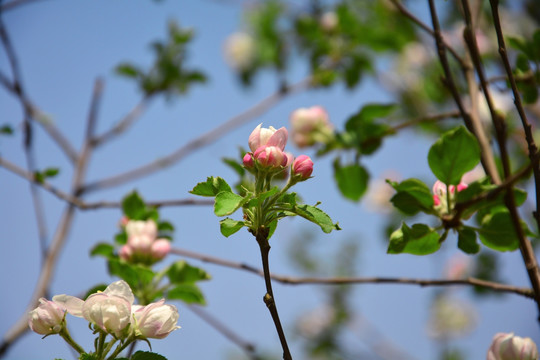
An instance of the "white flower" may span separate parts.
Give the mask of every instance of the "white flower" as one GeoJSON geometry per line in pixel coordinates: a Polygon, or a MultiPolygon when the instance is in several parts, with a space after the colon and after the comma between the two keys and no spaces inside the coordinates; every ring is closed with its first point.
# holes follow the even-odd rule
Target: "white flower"
{"type": "Polygon", "coordinates": [[[254,60],[255,50],[255,43],[251,35],[242,32],[238,32],[231,35],[227,38],[224,47],[224,53],[226,62],[232,67],[237,70],[245,70],[251,66],[254,60]]]}
{"type": "Polygon", "coordinates": [[[66,309],[60,304],[47,300],[44,298],[39,298],[40,305],[29,313],[28,323],[31,330],[39,334],[44,335],[55,334],[60,332],[63,326],[63,320],[66,309]]]}
{"type": "Polygon", "coordinates": [[[179,316],[176,306],[164,304],[164,299],[161,300],[143,307],[138,305],[133,306],[134,331],[137,336],[141,336],[144,338],[155,338],[159,339],[164,338],[170,334],[173,331],[180,328],[177,324],[179,316]]]}

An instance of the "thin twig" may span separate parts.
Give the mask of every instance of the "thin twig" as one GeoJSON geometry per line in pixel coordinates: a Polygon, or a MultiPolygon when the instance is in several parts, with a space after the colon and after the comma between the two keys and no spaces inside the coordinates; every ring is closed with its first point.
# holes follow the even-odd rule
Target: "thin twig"
{"type": "MultiPolygon", "coordinates": [[[[450,280],[446,279],[419,279],[399,277],[334,277],[330,278],[308,277],[296,277],[271,274],[271,278],[276,281],[284,284],[295,285],[315,284],[322,285],[365,284],[381,283],[426,286],[478,286],[499,292],[512,293],[533,299],[533,289],[518,287],[479,279],[470,277],[465,279],[450,280]]],[[[204,262],[226,267],[247,271],[260,276],[265,276],[262,270],[248,264],[233,261],[177,248],[172,248],[171,253],[204,262]]]]}
{"type": "MultiPolygon", "coordinates": [[[[529,149],[529,156],[533,171],[535,180],[536,202],[536,211],[534,215],[537,223],[538,229],[540,229],[540,169],[538,164],[537,149],[532,134],[531,126],[528,121],[522,104],[520,95],[514,78],[507,54],[498,8],[498,0],[490,0],[490,3],[499,45],[499,53],[503,62],[514,96],[514,102],[521,119],[529,149]]],[[[525,236],[515,204],[515,199],[512,191],[507,191],[507,204],[520,244],[520,249],[530,281],[535,291],[535,299],[537,303],[539,314],[538,320],[540,321],[540,273],[536,257],[530,241],[525,236]]]]}
{"type": "Polygon", "coordinates": [[[259,229],[255,235],[258,245],[259,243],[263,268],[263,275],[266,287],[266,293],[263,298],[263,300],[267,307],[270,313],[280,340],[283,351],[283,360],[292,360],[292,358],[281,322],[272,288],[271,275],[269,267],[269,256],[270,246],[268,240],[268,236],[269,232],[267,228],[259,229]]]}
{"type": "Polygon", "coordinates": [[[215,329],[230,341],[242,349],[246,355],[249,359],[254,360],[260,359],[255,352],[256,348],[253,344],[243,339],[230,328],[202,308],[196,305],[187,305],[187,308],[190,310],[212,327],[215,329]]]}
{"type": "Polygon", "coordinates": [[[459,111],[456,110],[452,111],[436,114],[421,117],[407,121],[401,123],[392,127],[389,131],[390,132],[394,133],[402,129],[417,125],[423,123],[435,122],[446,119],[451,118],[459,118],[461,115],[459,111]]]}
{"type": "MultiPolygon", "coordinates": [[[[472,132],[479,140],[483,139],[482,134],[482,129],[477,127],[473,122],[470,115],[467,111],[460,96],[452,74],[446,53],[447,48],[443,40],[439,21],[435,5],[433,0],[429,0],[430,13],[431,15],[434,31],[434,35],[438,56],[444,72],[444,77],[443,82],[449,90],[460,112],[466,126],[468,130],[472,132]]],[[[481,158],[482,164],[487,173],[495,183],[499,177],[497,171],[492,165],[492,160],[490,160],[491,149],[487,141],[479,141],[479,144],[482,150],[481,153],[481,158]]]]}
{"type": "Polygon", "coordinates": [[[39,0],[14,0],[9,2],[1,4],[0,11],[1,12],[12,10],[23,5],[28,4],[34,2],[41,1],[39,0]]]}
{"type": "MultiPolygon", "coordinates": [[[[37,306],[39,298],[43,297],[47,292],[53,277],[60,253],[64,246],[74,218],[76,206],[70,203],[66,207],[62,215],[58,226],[48,250],[47,255],[40,270],[38,279],[29,303],[27,310],[7,332],[4,337],[0,350],[4,353],[13,342],[17,340],[28,328],[27,319],[27,313],[37,306]]],[[[100,79],[95,82],[87,124],[86,134],[80,156],[77,156],[77,161],[73,178],[71,196],[76,197],[82,184],[92,150],[90,142],[95,126],[97,110],[102,89],[102,84],[100,79]]]]}
{"type": "MultiPolygon", "coordinates": [[[[38,231],[39,246],[41,251],[42,260],[45,258],[47,250],[47,241],[48,233],[46,224],[44,206],[38,188],[34,183],[30,183],[30,191],[34,209],[38,231]]],[[[0,37],[10,63],[13,79],[13,87],[18,94],[22,97],[25,93],[23,85],[22,77],[17,57],[7,30],[4,25],[3,20],[0,15],[0,37]]],[[[34,173],[36,169],[36,163],[33,149],[34,131],[31,121],[32,115],[28,108],[23,105],[23,127],[24,131],[23,141],[23,145],[28,171],[34,173]]]]}
{"type": "Polygon", "coordinates": [[[4,74],[0,73],[0,84],[15,96],[17,97],[26,110],[32,115],[31,119],[41,125],[41,126],[60,148],[66,156],[70,162],[74,164],[77,160],[77,152],[73,146],[69,141],[40,109],[30,101],[25,94],[22,94],[17,91],[15,86],[10,82],[4,74]]]}
{"type": "Polygon", "coordinates": [[[288,95],[310,87],[312,83],[311,76],[301,81],[277,92],[267,97],[257,104],[247,110],[223,123],[212,130],[190,141],[170,154],[166,156],[132,170],[101,180],[86,185],[83,189],[84,193],[110,187],[125,183],[151,174],[164,169],[175,164],[194,151],[210,143],[223,136],[222,135],[262,114],[288,95]]]}
{"type": "MultiPolygon", "coordinates": [[[[416,24],[423,30],[429,34],[436,39],[436,33],[428,25],[423,22],[413,14],[401,4],[400,0],[390,0],[396,7],[404,16],[408,18],[416,24]]],[[[449,51],[458,62],[462,68],[465,67],[465,62],[458,53],[441,38],[445,48],[449,51]]]]}
{"type": "Polygon", "coordinates": [[[104,133],[95,137],[92,141],[94,146],[96,147],[110,140],[126,131],[135,121],[142,113],[145,109],[150,101],[152,97],[147,94],[127,115],[114,126],[110,129],[104,133]]]}
{"type": "MultiPolygon", "coordinates": [[[[93,210],[103,208],[122,208],[122,201],[107,201],[85,202],[80,198],[69,194],[55,187],[45,180],[39,181],[34,174],[27,171],[0,156],[0,166],[21,177],[28,181],[40,186],[60,199],[82,210],[93,210]]],[[[149,206],[158,208],[163,207],[168,207],[194,205],[199,205],[206,206],[214,204],[214,200],[202,200],[189,198],[187,199],[179,199],[156,201],[148,201],[144,203],[149,206]]]]}

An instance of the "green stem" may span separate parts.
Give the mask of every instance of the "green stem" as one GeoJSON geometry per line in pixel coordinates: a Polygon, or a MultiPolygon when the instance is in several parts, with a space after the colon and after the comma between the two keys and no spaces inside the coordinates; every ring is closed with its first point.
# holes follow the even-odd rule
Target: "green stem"
{"type": "Polygon", "coordinates": [[[105,339],[107,335],[103,331],[99,330],[99,335],[97,344],[96,353],[99,359],[102,359],[104,355],[103,352],[103,350],[105,339]]]}
{"type": "MultiPolygon", "coordinates": [[[[134,341],[136,340],[133,336],[129,336],[124,342],[121,342],[113,352],[107,359],[107,360],[111,360],[115,359],[118,355],[122,351],[130,344],[134,341]]],[[[112,344],[115,342],[111,342],[111,346],[112,348],[112,344]]]]}
{"type": "Polygon", "coordinates": [[[108,344],[107,342],[107,346],[104,348],[102,358],[105,359],[105,357],[112,348],[114,344],[115,344],[117,340],[116,339],[112,339],[108,344]]]}
{"type": "Polygon", "coordinates": [[[276,328],[283,350],[283,360],[292,360],[292,358],[280,320],[274,297],[272,287],[269,266],[269,256],[270,246],[268,240],[268,228],[259,228],[255,236],[260,248],[265,282],[267,291],[263,299],[266,305],[269,310],[276,328]]]}
{"type": "Polygon", "coordinates": [[[85,350],[77,343],[72,339],[67,328],[67,327],[64,326],[60,332],[59,335],[76,351],[80,354],[85,353],[85,350]]]}

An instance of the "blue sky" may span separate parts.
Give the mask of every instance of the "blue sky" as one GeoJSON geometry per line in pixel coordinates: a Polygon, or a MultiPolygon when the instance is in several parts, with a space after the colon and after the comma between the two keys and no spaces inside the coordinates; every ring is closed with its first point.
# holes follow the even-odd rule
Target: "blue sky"
{"type": "MultiPolygon", "coordinates": [[[[52,0],[38,2],[4,13],[4,20],[19,58],[25,87],[31,99],[49,115],[59,129],[79,148],[82,140],[94,80],[98,75],[105,80],[105,89],[98,122],[98,133],[107,130],[139,101],[140,95],[132,83],[113,74],[114,65],[127,60],[145,67],[153,61],[148,43],[165,38],[167,21],[172,19],[195,30],[195,39],[190,50],[189,64],[208,73],[209,82],[172,101],[154,100],[141,118],[125,135],[97,150],[90,162],[87,179],[92,181],[120,173],[169,153],[190,139],[207,131],[246,109],[274,91],[277,83],[269,73],[258,76],[253,88],[244,90],[223,60],[222,47],[227,36],[241,28],[242,8],[237,2],[204,0],[196,1],[72,1],[52,0]]],[[[296,274],[285,254],[290,242],[304,233],[315,233],[318,253],[331,253],[348,239],[353,238],[359,244],[358,275],[439,278],[446,259],[456,252],[454,239],[449,239],[439,253],[425,257],[387,255],[380,228],[385,218],[367,210],[364,204],[351,203],[340,196],[333,180],[330,157],[315,161],[314,178],[294,187],[307,203],[322,202],[322,207],[344,230],[327,235],[299,219],[283,220],[272,240],[271,269],[280,274],[296,274]]],[[[208,176],[221,176],[233,183],[235,174],[220,161],[223,156],[235,157],[239,146],[246,146],[249,133],[259,122],[276,127],[287,126],[290,112],[299,107],[318,105],[326,107],[336,127],[341,128],[347,116],[369,102],[388,102],[388,98],[374,81],[368,80],[357,91],[348,92],[340,86],[290,96],[263,115],[225,134],[222,138],[162,172],[110,189],[89,194],[86,201],[118,200],[135,188],[148,200],[187,198],[189,189],[208,176]]],[[[3,232],[0,255],[0,283],[4,296],[0,310],[0,334],[4,334],[25,310],[40,270],[37,230],[27,182],[0,168],[0,216],[3,232]]],[[[352,302],[356,310],[399,348],[417,359],[435,359],[437,347],[426,334],[427,311],[435,289],[392,285],[362,285],[355,288],[352,302]]],[[[266,308],[261,299],[265,291],[262,279],[251,274],[187,260],[208,270],[214,279],[202,286],[208,302],[207,310],[260,349],[280,353],[279,343],[266,308]]],[[[117,280],[108,276],[103,259],[87,257],[88,252],[97,241],[112,241],[121,214],[118,209],[78,211],[55,274],[50,294],[77,294],[96,284],[117,280]]],[[[160,215],[176,225],[174,246],[259,266],[258,247],[249,233],[243,231],[225,240],[219,232],[218,220],[210,207],[163,208],[160,215]]],[[[480,322],[472,333],[455,341],[473,359],[482,359],[495,332],[513,332],[540,341],[534,302],[513,295],[475,302],[480,322]]],[[[181,328],[164,340],[152,342],[153,350],[173,359],[225,359],[228,353],[240,353],[236,347],[182,305],[178,304],[181,328]]],[[[404,178],[419,177],[433,182],[425,157],[433,139],[420,138],[407,132],[385,142],[384,148],[365,162],[374,179],[392,168],[404,178]]],[[[317,308],[325,296],[318,286],[291,286],[276,284],[274,291],[286,331],[290,333],[295,319],[306,310],[317,308]]],[[[3,88],[0,92],[0,125],[7,122],[15,128],[16,136],[0,138],[0,155],[25,168],[21,137],[21,107],[3,88]]],[[[10,349],[6,359],[46,359],[72,356],[60,338],[52,336],[42,340],[38,334],[28,333],[10,349]]],[[[62,171],[52,182],[59,188],[69,190],[72,173],[67,160],[47,135],[36,126],[35,147],[38,168],[59,167],[62,171]]],[[[519,252],[502,255],[502,279],[521,286],[529,286],[519,252]]],[[[42,192],[50,240],[65,205],[52,195],[42,192]]],[[[83,321],[71,318],[74,336],[85,348],[90,348],[92,339],[83,321]]],[[[291,81],[301,80],[307,74],[302,64],[295,60],[289,75],[291,81]]],[[[362,338],[352,330],[346,339],[349,346],[363,348],[362,338]]],[[[0,51],[0,70],[10,74],[5,52],[0,51]]],[[[456,288],[453,292],[459,298],[470,299],[468,290],[456,288]]],[[[299,156],[300,150],[289,143],[288,149],[299,156]]],[[[299,351],[298,344],[292,343],[293,355],[299,351]]]]}

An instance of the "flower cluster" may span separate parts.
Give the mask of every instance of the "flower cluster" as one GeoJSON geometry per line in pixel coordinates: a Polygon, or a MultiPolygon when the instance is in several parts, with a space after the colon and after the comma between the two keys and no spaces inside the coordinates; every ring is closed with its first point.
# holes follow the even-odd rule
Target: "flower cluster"
{"type": "Polygon", "coordinates": [[[127,220],[123,221],[127,237],[127,243],[120,248],[119,255],[121,259],[134,263],[138,263],[151,264],[164,258],[169,253],[171,248],[170,241],[164,238],[157,238],[158,233],[156,224],[153,220],[141,221],[127,220]]]}
{"type": "Polygon", "coordinates": [[[86,319],[91,325],[95,331],[103,335],[111,335],[116,340],[123,341],[119,346],[123,349],[127,344],[139,339],[145,340],[150,338],[161,339],[167,336],[173,331],[179,328],[177,324],[179,315],[175,306],[164,304],[164,299],[145,306],[133,305],[134,296],[128,284],[121,280],[111,284],[103,291],[91,295],[85,300],[72,296],[63,294],[54,296],[51,302],[41,297],[39,306],[30,312],[28,322],[31,329],[38,334],[46,335],[59,334],[72,346],[79,352],[83,352],[82,348],[71,339],[67,331],[65,318],[66,313],[86,319]]]}
{"type": "Polygon", "coordinates": [[[468,184],[462,181],[456,186],[452,185],[448,186],[439,180],[434,183],[432,190],[433,191],[434,209],[441,215],[446,215],[450,214],[454,206],[456,199],[456,188],[458,193],[459,192],[467,188],[468,184]]]}
{"type": "Polygon", "coordinates": [[[493,338],[492,342],[487,354],[487,360],[538,360],[539,356],[539,353],[536,345],[531,338],[522,338],[511,333],[497,333],[493,338]]]}
{"type": "Polygon", "coordinates": [[[312,146],[317,143],[328,143],[333,137],[333,125],[330,123],[328,114],[324,108],[320,106],[314,106],[309,108],[300,108],[291,113],[290,120],[293,140],[296,145],[301,148],[303,147],[312,146]]]}
{"type": "Polygon", "coordinates": [[[259,124],[250,135],[248,141],[251,152],[249,152],[244,156],[243,161],[244,166],[249,170],[253,172],[268,174],[277,174],[292,165],[292,169],[291,178],[296,182],[306,180],[311,176],[313,169],[313,162],[307,155],[301,155],[293,160],[293,155],[285,152],[284,149],[288,139],[288,130],[284,127],[277,130],[271,126],[268,128],[262,128],[262,124],[259,124]]]}
{"type": "Polygon", "coordinates": [[[54,296],[51,302],[41,297],[40,305],[29,313],[29,325],[32,330],[43,335],[59,333],[65,324],[65,313],[84,318],[98,329],[119,339],[125,338],[132,334],[140,338],[164,338],[171,332],[177,329],[178,312],[175,306],[164,304],[164,299],[146,306],[133,305],[134,296],[128,284],[121,280],[111,284],[103,291],[91,295],[85,300],[72,296],[63,294],[54,296]]]}

